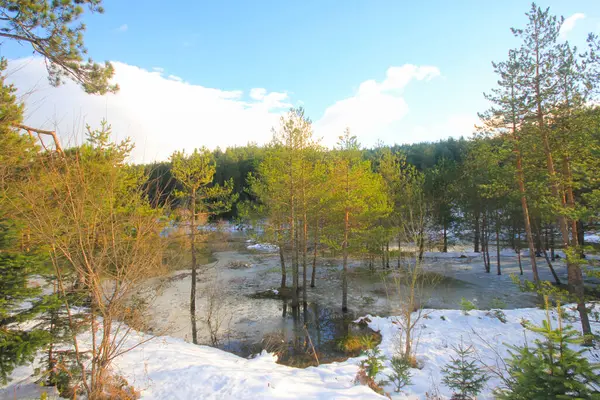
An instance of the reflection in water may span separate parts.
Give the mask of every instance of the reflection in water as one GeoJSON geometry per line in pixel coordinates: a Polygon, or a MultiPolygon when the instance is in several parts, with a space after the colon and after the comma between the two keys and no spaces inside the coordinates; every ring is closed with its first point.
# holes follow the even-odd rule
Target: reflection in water
{"type": "Polygon", "coordinates": [[[257,343],[230,342],[222,346],[223,349],[247,358],[264,350],[277,354],[279,363],[287,365],[301,367],[345,359],[347,355],[338,347],[339,340],[349,335],[356,335],[369,334],[374,331],[365,326],[360,326],[353,322],[356,317],[352,314],[336,312],[328,308],[322,307],[316,302],[305,303],[298,307],[292,307],[287,300],[282,300],[282,319],[278,327],[263,336],[261,342],[257,343]]]}

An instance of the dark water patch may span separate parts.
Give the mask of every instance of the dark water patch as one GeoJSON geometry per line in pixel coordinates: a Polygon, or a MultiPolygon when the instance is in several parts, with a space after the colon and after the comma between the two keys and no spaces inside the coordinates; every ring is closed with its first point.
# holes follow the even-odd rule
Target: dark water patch
{"type": "MultiPolygon", "coordinates": [[[[291,300],[293,296],[293,288],[285,287],[284,288],[270,289],[265,291],[261,291],[246,295],[250,298],[255,299],[263,299],[286,300],[291,300]]],[[[302,290],[302,287],[298,287],[297,291],[299,297],[302,290]]]]}
{"type": "Polygon", "coordinates": [[[356,317],[353,313],[339,313],[327,308],[321,307],[315,302],[293,308],[287,300],[282,300],[282,324],[278,328],[263,335],[261,342],[252,342],[241,340],[229,342],[222,345],[222,349],[244,357],[250,357],[260,353],[264,350],[277,355],[279,364],[301,368],[327,363],[344,361],[349,357],[357,356],[366,348],[378,345],[381,341],[381,335],[371,329],[364,323],[355,323],[356,317]]]}

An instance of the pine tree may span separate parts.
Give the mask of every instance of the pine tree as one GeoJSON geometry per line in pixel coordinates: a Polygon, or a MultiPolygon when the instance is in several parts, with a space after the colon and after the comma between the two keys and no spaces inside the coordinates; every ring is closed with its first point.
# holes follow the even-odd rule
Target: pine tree
{"type": "Polygon", "coordinates": [[[113,66],[107,61],[104,66],[96,63],[91,59],[84,61],[87,53],[83,40],[85,25],[77,22],[83,13],[85,5],[93,13],[103,13],[100,0],[63,0],[59,1],[37,0],[30,1],[14,0],[1,0],[0,5],[0,11],[2,15],[0,19],[0,37],[15,41],[21,44],[30,44],[34,52],[45,58],[50,82],[53,86],[58,86],[67,78],[79,83],[87,93],[100,94],[117,91],[119,86],[108,83],[114,73],[113,66]]]}
{"type": "Polygon", "coordinates": [[[476,398],[483,388],[489,377],[485,374],[481,372],[481,367],[473,356],[475,351],[472,345],[465,347],[461,339],[461,343],[457,346],[452,346],[456,356],[451,356],[451,362],[447,364],[442,370],[444,376],[442,380],[444,384],[454,391],[452,400],[471,400],[476,398]]]}
{"type": "Polygon", "coordinates": [[[197,345],[196,302],[197,256],[196,248],[198,231],[196,223],[199,215],[207,216],[213,213],[227,211],[231,208],[231,203],[237,198],[232,196],[233,186],[233,180],[227,181],[224,186],[212,185],[216,167],[212,156],[209,150],[203,147],[199,150],[195,148],[193,154],[187,155],[183,152],[175,152],[171,157],[171,168],[173,176],[184,187],[185,191],[180,193],[178,197],[186,199],[185,204],[190,214],[189,219],[189,230],[191,261],[190,315],[192,331],[192,342],[197,345]]]}
{"type": "Polygon", "coordinates": [[[425,175],[425,191],[428,201],[431,206],[431,213],[435,225],[442,228],[442,252],[448,252],[448,231],[453,218],[453,212],[455,193],[454,183],[457,170],[456,162],[445,158],[441,158],[434,167],[428,170],[425,175]]]}
{"type": "Polygon", "coordinates": [[[398,248],[398,254],[396,267],[400,269],[401,261],[401,257],[402,243],[404,239],[402,225],[404,216],[402,212],[403,208],[406,204],[406,182],[404,178],[404,172],[413,166],[407,163],[406,155],[402,153],[393,153],[388,147],[380,150],[378,162],[378,172],[383,177],[391,207],[391,212],[388,219],[388,225],[392,231],[391,235],[396,237],[398,248]]]}
{"type": "Polygon", "coordinates": [[[391,359],[390,362],[393,373],[388,376],[389,380],[394,384],[396,392],[400,392],[402,388],[412,383],[411,378],[412,375],[410,362],[405,357],[397,356],[391,359]]]}
{"type": "Polygon", "coordinates": [[[50,341],[51,335],[40,326],[26,331],[19,324],[33,319],[49,309],[50,303],[47,297],[42,295],[41,289],[29,284],[32,277],[43,273],[47,268],[47,260],[36,252],[34,246],[28,242],[23,224],[16,220],[10,209],[11,202],[19,201],[14,196],[14,183],[20,179],[22,168],[28,164],[30,153],[37,151],[29,137],[20,136],[12,127],[22,119],[23,106],[17,102],[14,86],[5,84],[4,71],[6,67],[6,61],[0,58],[0,275],[0,382],[5,382],[14,368],[31,361],[38,350],[50,341]]]}
{"type": "Polygon", "coordinates": [[[507,361],[509,377],[505,382],[505,387],[499,389],[495,392],[499,399],[515,400],[544,399],[600,399],[600,378],[598,374],[599,366],[591,364],[584,354],[588,349],[575,350],[568,346],[583,344],[583,339],[577,331],[569,326],[563,327],[562,307],[557,306],[558,326],[554,328],[546,297],[546,318],[539,327],[528,323],[525,327],[530,331],[541,335],[542,339],[534,338],[534,346],[514,346],[510,351],[511,356],[507,361]]]}
{"type": "Polygon", "coordinates": [[[332,214],[336,215],[339,223],[330,227],[334,231],[332,235],[334,239],[331,244],[341,249],[343,258],[342,271],[342,312],[348,312],[348,283],[347,279],[350,251],[359,247],[364,243],[363,235],[368,233],[368,229],[381,217],[388,214],[389,207],[386,189],[382,177],[372,171],[370,162],[362,160],[359,144],[355,136],[351,136],[348,128],[344,135],[340,136],[335,153],[331,179],[334,196],[331,205],[332,214]]]}
{"type": "Polygon", "coordinates": [[[507,139],[512,146],[512,150],[514,154],[515,170],[515,179],[519,192],[526,236],[534,281],[538,285],[539,277],[534,247],[529,208],[526,189],[525,175],[523,169],[522,139],[520,129],[523,123],[525,112],[525,96],[521,81],[522,77],[520,71],[521,66],[518,51],[510,50],[507,62],[492,63],[495,72],[499,77],[498,88],[492,89],[491,93],[485,94],[485,98],[495,105],[485,113],[480,114],[480,118],[485,121],[486,129],[507,139]]]}
{"type": "MultiPolygon", "coordinates": [[[[285,252],[290,254],[292,274],[292,308],[296,310],[299,304],[298,294],[300,286],[299,278],[300,264],[303,268],[303,286],[307,287],[308,239],[309,241],[310,223],[317,223],[311,216],[318,210],[317,214],[323,212],[322,208],[317,204],[319,191],[315,189],[316,184],[322,183],[314,157],[318,153],[319,147],[312,137],[312,124],[302,108],[296,108],[281,117],[279,129],[273,130],[273,139],[267,148],[265,156],[258,168],[256,177],[249,178],[252,193],[256,195],[268,220],[268,232],[278,240],[282,270],[282,288],[285,284],[286,277],[285,262],[285,252]]],[[[306,290],[302,298],[306,303],[306,290]]]]}
{"type": "MultiPolygon", "coordinates": [[[[555,207],[557,223],[565,252],[568,272],[568,282],[571,293],[577,303],[583,332],[586,336],[592,333],[585,303],[585,290],[582,269],[578,261],[577,240],[577,231],[569,228],[574,222],[566,208],[571,208],[572,186],[567,171],[562,171],[557,162],[560,150],[554,141],[551,126],[553,118],[570,98],[564,96],[564,89],[568,87],[572,89],[579,85],[568,80],[574,76],[569,72],[573,67],[568,58],[568,51],[558,43],[559,34],[564,18],[551,15],[548,7],[545,11],[533,3],[527,15],[529,20],[525,29],[512,29],[514,35],[522,40],[522,45],[519,50],[520,70],[525,97],[526,118],[534,121],[535,134],[541,141],[546,167],[548,184],[552,193],[546,200],[555,207]]],[[[568,160],[565,168],[569,169],[568,160]]]]}

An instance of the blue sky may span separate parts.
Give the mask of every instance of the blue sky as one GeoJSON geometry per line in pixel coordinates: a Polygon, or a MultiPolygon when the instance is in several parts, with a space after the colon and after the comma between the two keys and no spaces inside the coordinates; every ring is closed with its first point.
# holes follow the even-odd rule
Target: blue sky
{"type": "MultiPolygon", "coordinates": [[[[382,83],[390,67],[407,65],[436,67],[439,72],[422,79],[414,79],[398,88],[404,103],[402,114],[381,131],[358,133],[362,143],[369,145],[379,138],[387,142],[413,142],[422,139],[432,140],[450,135],[469,134],[470,119],[486,107],[482,92],[490,89],[496,80],[491,67],[491,60],[502,60],[515,42],[508,28],[523,26],[530,2],[514,0],[492,1],[469,0],[445,1],[315,1],[171,1],[166,8],[163,0],[128,1],[104,0],[105,15],[84,16],[88,29],[85,40],[91,56],[98,60],[110,60],[152,71],[154,67],[164,70],[163,75],[179,77],[188,84],[229,92],[242,91],[239,101],[248,100],[253,88],[264,88],[268,92],[287,93],[285,104],[303,104],[313,121],[319,121],[331,105],[356,95],[361,83],[370,80],[382,83]]],[[[600,33],[600,2],[596,0],[538,2],[565,18],[577,13],[584,14],[565,35],[568,40],[581,44],[588,32],[600,33]]],[[[3,55],[13,59],[29,55],[29,49],[3,43],[1,50],[3,55]]],[[[247,141],[241,136],[238,145],[247,141]]]]}

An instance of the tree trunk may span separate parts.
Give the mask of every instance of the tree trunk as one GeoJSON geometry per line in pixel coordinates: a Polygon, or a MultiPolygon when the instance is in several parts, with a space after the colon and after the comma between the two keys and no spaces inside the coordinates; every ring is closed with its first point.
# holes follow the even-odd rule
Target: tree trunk
{"type": "Polygon", "coordinates": [[[311,288],[315,288],[316,272],[316,264],[318,251],[318,247],[319,241],[318,242],[319,232],[319,223],[318,219],[315,223],[314,240],[313,262],[312,263],[311,284],[311,288]]]}
{"type": "Polygon", "coordinates": [[[479,210],[476,210],[474,217],[474,250],[475,254],[480,252],[480,231],[479,220],[480,214],[479,210]]]}
{"type": "Polygon", "coordinates": [[[390,267],[390,256],[389,245],[389,237],[388,240],[386,242],[385,255],[386,253],[386,268],[389,269],[390,267]]]}
{"type": "MultiPolygon", "coordinates": [[[[407,361],[411,358],[410,357],[412,349],[412,339],[411,335],[412,331],[411,325],[412,325],[412,318],[411,310],[409,309],[406,314],[405,340],[405,351],[404,356],[407,361]]],[[[411,307],[413,302],[411,300],[411,307]]]]}
{"type": "Polygon", "coordinates": [[[519,268],[520,270],[520,275],[523,275],[523,271],[521,257],[521,239],[520,235],[521,233],[519,228],[516,232],[515,250],[517,254],[519,268]]]}
{"type": "Polygon", "coordinates": [[[538,220],[534,220],[535,236],[535,238],[536,256],[542,257],[542,244],[540,230],[539,226],[540,222],[538,220]]]}
{"type": "Polygon", "coordinates": [[[348,286],[347,281],[348,259],[348,247],[349,225],[349,211],[346,207],[344,218],[344,239],[342,247],[343,255],[342,285],[342,312],[346,313],[348,311],[347,302],[347,296],[348,286]]]}
{"type": "Polygon", "coordinates": [[[554,237],[555,233],[554,234],[554,229],[553,225],[550,225],[550,249],[551,261],[555,261],[555,241],[554,237]]]}
{"type": "Polygon", "coordinates": [[[584,246],[585,244],[585,228],[583,222],[580,220],[578,220],[577,223],[577,237],[579,245],[580,246],[584,246]]]}
{"type": "Polygon", "coordinates": [[[401,265],[401,234],[399,233],[397,238],[398,244],[398,250],[397,265],[397,269],[399,269],[401,265]]]}
{"type": "MultiPolygon", "coordinates": [[[[591,328],[585,304],[585,291],[582,272],[580,267],[577,261],[573,260],[569,250],[570,244],[568,226],[566,218],[560,212],[558,216],[558,224],[561,234],[566,256],[566,262],[567,266],[569,287],[577,302],[577,306],[581,321],[583,334],[587,336],[591,334],[591,328]]],[[[546,157],[546,162],[552,194],[559,204],[564,207],[564,198],[561,194],[557,178],[547,131],[544,119],[544,114],[542,108],[543,99],[541,93],[539,69],[540,62],[539,57],[539,51],[536,52],[535,89],[537,108],[537,114],[538,126],[542,142],[546,157]]],[[[567,175],[567,191],[571,190],[571,178],[567,175]]],[[[565,160],[567,173],[570,173],[568,166],[568,160],[565,160]]],[[[575,230],[573,233],[574,237],[573,243],[577,243],[575,230]]]]}
{"type": "Polygon", "coordinates": [[[280,246],[279,251],[280,260],[281,266],[281,287],[284,288],[286,287],[286,283],[287,279],[286,274],[285,260],[283,251],[282,246],[280,246]]]}
{"type": "Polygon", "coordinates": [[[487,272],[487,261],[485,253],[485,216],[483,216],[481,222],[481,228],[480,232],[481,238],[480,243],[481,241],[481,250],[483,258],[485,271],[486,270],[487,272]]]}
{"type": "Polygon", "coordinates": [[[491,260],[489,250],[490,230],[489,222],[487,222],[486,225],[485,247],[486,251],[485,252],[487,260],[487,265],[488,271],[486,272],[490,273],[491,271],[491,260]]]}
{"type": "Polygon", "coordinates": [[[196,232],[195,222],[196,210],[196,191],[193,189],[191,199],[191,221],[190,225],[191,233],[191,270],[191,282],[190,305],[190,314],[192,330],[192,342],[198,345],[196,316],[196,292],[197,270],[197,265],[195,244],[196,232]]]}
{"type": "MultiPolygon", "coordinates": [[[[48,375],[47,382],[52,385],[56,384],[56,380],[57,376],[56,372],[56,362],[53,350],[54,350],[54,340],[56,336],[57,315],[58,311],[54,308],[50,310],[50,324],[49,331],[51,336],[51,340],[48,346],[47,361],[47,371],[48,375]]],[[[56,297],[58,294],[58,290],[56,281],[53,281],[53,293],[56,297]]]]}
{"type": "Polygon", "coordinates": [[[424,240],[425,242],[424,235],[424,228],[422,223],[421,225],[418,236],[419,240],[419,253],[418,257],[419,261],[422,261],[423,260],[424,250],[424,240]]]}
{"type": "Polygon", "coordinates": [[[516,155],[516,174],[521,200],[521,204],[525,230],[529,251],[529,256],[531,264],[534,282],[538,286],[540,281],[537,265],[537,262],[535,254],[534,245],[529,212],[526,194],[521,152],[518,146],[516,135],[516,126],[513,126],[513,135],[515,139],[514,150],[513,150],[516,155]]]}
{"type": "Polygon", "coordinates": [[[303,294],[303,302],[304,310],[306,313],[307,297],[307,263],[308,241],[308,228],[306,211],[304,211],[303,216],[303,259],[302,264],[303,262],[303,284],[302,288],[303,294]]]}
{"type": "MultiPolygon", "coordinates": [[[[293,254],[294,258],[293,269],[293,285],[292,304],[293,312],[298,313],[299,302],[299,298],[298,294],[299,290],[299,252],[300,248],[299,241],[299,234],[297,226],[294,230],[294,250],[293,254]]],[[[294,219],[294,225],[296,222],[294,219]]]]}
{"type": "Polygon", "coordinates": [[[496,210],[496,232],[496,245],[497,251],[496,249],[497,255],[497,275],[501,275],[501,270],[500,249],[500,223],[499,212],[500,211],[496,210]]]}
{"type": "Polygon", "coordinates": [[[515,239],[516,237],[517,227],[517,223],[514,217],[511,216],[511,223],[512,221],[511,227],[511,231],[509,237],[509,245],[511,249],[515,249],[516,245],[515,239]]]}
{"type": "Polygon", "coordinates": [[[278,240],[279,249],[279,253],[281,268],[281,288],[285,288],[287,285],[287,280],[285,263],[284,250],[283,251],[284,241],[282,240],[278,240]]]}
{"type": "Polygon", "coordinates": [[[446,253],[448,252],[448,248],[447,231],[447,224],[445,219],[444,218],[443,227],[443,252],[446,253]]]}
{"type": "Polygon", "coordinates": [[[296,313],[299,304],[298,293],[298,279],[299,281],[298,272],[299,267],[298,240],[298,235],[296,227],[296,212],[295,208],[296,202],[295,193],[294,166],[293,151],[289,161],[290,193],[290,218],[289,222],[290,226],[290,237],[292,265],[292,278],[293,282],[291,307],[292,305],[292,315],[296,313]]]}
{"type": "Polygon", "coordinates": [[[556,284],[560,286],[561,282],[559,278],[554,269],[550,259],[548,255],[548,253],[546,249],[544,249],[543,252],[548,265],[551,272],[554,278],[556,284]]]}
{"type": "Polygon", "coordinates": [[[541,241],[540,237],[541,237],[540,229],[539,225],[535,224],[536,233],[536,237],[537,237],[541,247],[542,254],[543,254],[551,272],[557,285],[560,285],[560,280],[554,269],[550,259],[548,255],[547,251],[544,246],[541,246],[541,241]]]}
{"type": "Polygon", "coordinates": [[[489,253],[487,247],[488,246],[487,233],[487,223],[486,213],[484,213],[482,219],[482,250],[483,254],[485,271],[490,274],[490,270],[489,253]]]}

